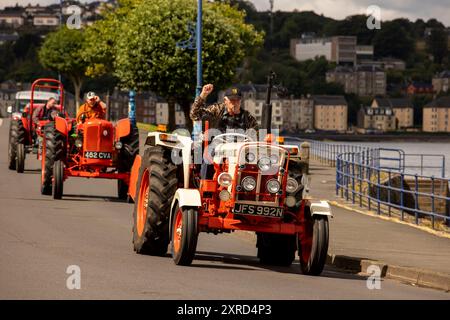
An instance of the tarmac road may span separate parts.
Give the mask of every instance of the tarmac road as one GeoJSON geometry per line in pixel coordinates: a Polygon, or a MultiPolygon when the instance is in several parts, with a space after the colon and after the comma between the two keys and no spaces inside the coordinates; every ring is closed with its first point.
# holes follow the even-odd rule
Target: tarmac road
{"type": "MultiPolygon", "coordinates": [[[[382,280],[381,290],[368,290],[365,277],[346,273],[327,267],[321,277],[301,276],[297,260],[290,268],[269,268],[258,265],[254,238],[249,233],[237,233],[217,236],[204,234],[200,235],[197,255],[191,267],[176,266],[170,257],[155,257],[138,255],[133,252],[131,243],[132,211],[134,205],[116,201],[116,181],[71,178],[66,182],[64,200],[54,201],[51,197],[39,195],[40,163],[30,155],[26,160],[26,173],[20,174],[7,169],[7,142],[9,123],[4,120],[0,130],[0,177],[0,299],[450,299],[450,294],[436,290],[415,287],[391,280],[382,280]],[[81,271],[81,289],[68,290],[66,286],[67,268],[71,265],[78,265],[81,271]]],[[[333,241],[333,221],[330,222],[331,241],[333,241]]]]}

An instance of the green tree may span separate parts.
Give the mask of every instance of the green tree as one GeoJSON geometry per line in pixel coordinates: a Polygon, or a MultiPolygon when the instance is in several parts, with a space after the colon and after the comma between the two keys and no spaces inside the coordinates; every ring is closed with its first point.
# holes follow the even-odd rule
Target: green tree
{"type": "Polygon", "coordinates": [[[84,81],[87,67],[87,63],[82,56],[83,47],[85,43],[83,31],[75,29],[70,29],[63,27],[48,35],[38,53],[41,64],[46,68],[59,72],[67,77],[72,83],[74,87],[77,109],[79,106],[80,93],[84,81]]]}
{"type": "MultiPolygon", "coordinates": [[[[189,106],[195,91],[196,79],[196,57],[193,51],[180,49],[176,46],[176,42],[188,39],[190,35],[186,29],[187,21],[196,21],[196,0],[144,0],[129,12],[121,25],[119,38],[115,46],[114,73],[124,87],[142,90],[150,90],[166,98],[169,103],[169,129],[174,129],[175,101],[179,102],[183,108],[188,125],[189,106]]],[[[255,49],[263,43],[263,35],[255,31],[253,26],[244,23],[244,13],[224,3],[204,3],[203,12],[203,78],[205,83],[209,82],[214,83],[216,88],[222,88],[230,84],[234,78],[236,70],[241,64],[245,57],[253,54],[255,49]]]]}
{"type": "Polygon", "coordinates": [[[448,54],[448,37],[447,33],[445,29],[432,29],[431,33],[427,40],[428,52],[432,54],[434,58],[434,62],[441,64],[443,60],[448,54]]]}
{"type": "Polygon", "coordinates": [[[391,22],[384,22],[381,29],[376,35],[374,39],[375,55],[379,57],[388,57],[390,56],[406,60],[410,57],[411,53],[414,52],[414,40],[410,37],[408,32],[403,28],[403,22],[397,21],[391,22]]]}

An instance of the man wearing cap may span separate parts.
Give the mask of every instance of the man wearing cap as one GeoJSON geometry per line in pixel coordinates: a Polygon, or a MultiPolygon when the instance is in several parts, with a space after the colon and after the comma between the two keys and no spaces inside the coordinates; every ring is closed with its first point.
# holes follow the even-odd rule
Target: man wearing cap
{"type": "Polygon", "coordinates": [[[246,130],[251,129],[258,130],[258,125],[256,119],[247,111],[241,109],[241,101],[242,95],[240,90],[235,87],[230,88],[226,90],[223,103],[216,103],[206,107],[205,102],[208,95],[212,92],[214,88],[212,84],[206,84],[202,89],[201,93],[195,100],[193,104],[190,116],[193,121],[201,121],[206,116],[210,123],[210,127],[220,130],[222,132],[226,132],[227,130],[240,129],[246,130]]]}
{"type": "Polygon", "coordinates": [[[94,92],[88,92],[86,97],[86,101],[79,109],[77,113],[76,119],[77,123],[81,123],[84,114],[86,120],[91,119],[105,119],[106,115],[106,106],[94,92]]]}

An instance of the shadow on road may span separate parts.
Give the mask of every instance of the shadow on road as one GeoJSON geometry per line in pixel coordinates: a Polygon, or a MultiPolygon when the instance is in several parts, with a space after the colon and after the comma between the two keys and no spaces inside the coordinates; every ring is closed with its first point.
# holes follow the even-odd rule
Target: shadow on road
{"type": "Polygon", "coordinates": [[[41,169],[25,169],[23,173],[24,174],[36,174],[41,172],[41,169]]]}
{"type": "Polygon", "coordinates": [[[126,203],[126,200],[122,200],[116,197],[109,196],[85,195],[68,194],[64,194],[62,200],[79,201],[90,201],[95,200],[113,202],[126,203]]]}
{"type": "MultiPolygon", "coordinates": [[[[298,260],[295,260],[293,264],[289,267],[266,265],[260,264],[258,259],[254,256],[236,255],[212,252],[198,251],[197,250],[195,258],[191,267],[196,268],[207,268],[247,270],[252,270],[256,271],[263,269],[283,273],[303,275],[301,272],[298,260]],[[198,261],[215,261],[224,263],[228,265],[209,265],[195,264],[198,261]],[[234,265],[240,265],[241,267],[237,267],[234,265]],[[245,268],[241,266],[246,266],[249,268],[245,268]]],[[[365,280],[365,277],[355,274],[347,273],[343,270],[334,268],[326,265],[324,270],[320,277],[353,280],[365,280]]]]}

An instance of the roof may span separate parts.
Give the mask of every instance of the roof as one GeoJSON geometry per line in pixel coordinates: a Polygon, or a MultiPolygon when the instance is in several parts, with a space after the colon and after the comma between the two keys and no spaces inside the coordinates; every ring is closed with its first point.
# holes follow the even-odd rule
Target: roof
{"type": "Polygon", "coordinates": [[[450,108],[450,96],[442,96],[425,105],[424,108],[450,108]]]}
{"type": "MultiPolygon", "coordinates": [[[[37,100],[47,100],[52,97],[58,99],[58,95],[56,93],[50,92],[40,91],[36,91],[34,94],[34,99],[37,100]]],[[[20,99],[29,100],[31,99],[31,91],[18,91],[16,95],[16,99],[20,99]]]]}
{"type": "Polygon", "coordinates": [[[437,75],[436,79],[437,78],[450,78],[450,70],[445,70],[441,72],[437,75]]]}
{"type": "Polygon", "coordinates": [[[318,105],[343,105],[347,106],[347,102],[344,96],[340,95],[314,95],[313,98],[315,104],[318,105]]]}
{"type": "Polygon", "coordinates": [[[356,71],[361,72],[383,72],[383,70],[379,67],[375,65],[372,65],[369,64],[365,65],[360,65],[356,66],[356,71]]]}
{"type": "Polygon", "coordinates": [[[407,98],[374,98],[377,103],[379,107],[383,107],[402,108],[413,108],[413,106],[411,100],[407,98]]]}
{"type": "Polygon", "coordinates": [[[417,82],[413,82],[408,86],[413,86],[417,88],[433,88],[433,85],[431,83],[417,82]]]}

